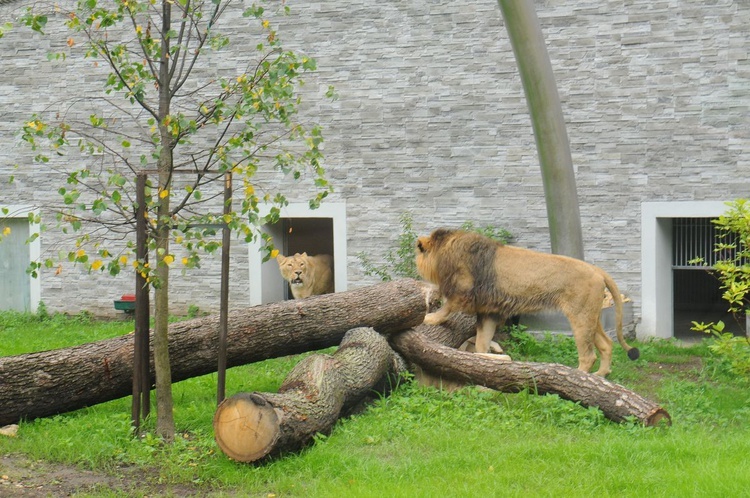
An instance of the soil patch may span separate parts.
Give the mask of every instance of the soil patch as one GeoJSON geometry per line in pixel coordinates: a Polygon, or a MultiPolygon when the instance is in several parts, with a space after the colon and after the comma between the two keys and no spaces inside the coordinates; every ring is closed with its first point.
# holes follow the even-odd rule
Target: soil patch
{"type": "Polygon", "coordinates": [[[154,485],[148,477],[148,471],[141,468],[118,468],[116,476],[101,472],[96,472],[69,465],[33,460],[21,455],[0,455],[0,497],[56,498],[73,496],[87,493],[95,495],[99,492],[110,491],[118,491],[130,496],[187,497],[210,496],[209,491],[183,486],[154,485]]]}

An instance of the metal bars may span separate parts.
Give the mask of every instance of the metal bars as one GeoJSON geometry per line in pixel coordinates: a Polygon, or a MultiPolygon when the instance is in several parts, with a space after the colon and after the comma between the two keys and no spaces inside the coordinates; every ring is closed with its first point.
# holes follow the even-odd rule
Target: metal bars
{"type": "Polygon", "coordinates": [[[720,242],[729,244],[738,242],[731,234],[717,229],[711,218],[674,218],[673,223],[673,248],[672,265],[673,269],[706,269],[706,266],[711,267],[715,265],[717,261],[736,258],[737,250],[727,249],[719,253],[715,252],[716,243],[720,242]],[[702,262],[691,262],[698,258],[702,258],[702,262]]]}

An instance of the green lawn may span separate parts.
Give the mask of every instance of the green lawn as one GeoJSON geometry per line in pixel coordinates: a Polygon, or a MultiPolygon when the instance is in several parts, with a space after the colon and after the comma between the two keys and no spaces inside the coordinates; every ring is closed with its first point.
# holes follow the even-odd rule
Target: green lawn
{"type": "MultiPolygon", "coordinates": [[[[407,384],[371,405],[365,412],[339,422],[328,437],[322,435],[306,450],[259,465],[240,464],[227,459],[214,443],[211,423],[215,407],[216,375],[209,375],[175,384],[175,419],[181,436],[168,448],[149,434],[135,439],[129,433],[130,398],[125,398],[70,413],[22,423],[16,438],[0,437],[0,455],[24,455],[31,460],[71,464],[103,474],[125,476],[134,487],[102,487],[75,496],[182,496],[188,492],[201,496],[442,497],[446,496],[571,497],[581,496],[707,497],[750,496],[750,486],[750,381],[726,374],[703,342],[686,349],[668,341],[641,343],[642,359],[631,363],[617,345],[611,379],[660,402],[673,415],[673,427],[644,428],[637,425],[611,423],[595,408],[586,409],[553,396],[537,396],[531,393],[505,394],[469,387],[453,393],[407,384]]],[[[0,317],[0,356],[65,346],[130,332],[133,324],[120,322],[100,323],[84,317],[53,317],[43,322],[32,317],[3,313],[0,317]]],[[[228,392],[275,390],[300,357],[288,357],[230,369],[227,380],[228,392]]],[[[516,333],[504,344],[515,358],[576,364],[575,347],[570,339],[533,340],[526,333],[516,333]]]]}

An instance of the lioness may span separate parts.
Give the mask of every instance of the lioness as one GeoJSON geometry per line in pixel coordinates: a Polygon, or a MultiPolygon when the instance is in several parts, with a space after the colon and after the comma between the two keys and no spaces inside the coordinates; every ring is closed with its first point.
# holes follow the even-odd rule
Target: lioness
{"type": "Polygon", "coordinates": [[[418,237],[416,252],[416,263],[418,271],[423,278],[439,286],[444,302],[440,309],[425,316],[424,324],[441,324],[453,312],[460,311],[477,315],[476,352],[487,353],[497,325],[503,323],[510,316],[550,309],[559,309],[569,320],[578,350],[579,362],[578,369],[589,372],[596,359],[594,347],[600,351],[601,363],[596,375],[605,376],[611,371],[612,341],[604,331],[600,321],[601,305],[605,289],[609,289],[614,299],[618,340],[631,359],[638,359],[639,351],[627,344],[622,335],[622,302],[621,295],[613,279],[600,268],[574,258],[537,252],[500,243],[476,233],[455,230],[437,229],[429,236],[418,237]]]}
{"type": "Polygon", "coordinates": [[[295,255],[286,257],[279,254],[276,259],[282,276],[290,285],[294,299],[300,299],[315,295],[330,293],[334,293],[334,283],[332,267],[332,257],[326,254],[309,256],[305,251],[301,254],[297,253],[295,255]]]}

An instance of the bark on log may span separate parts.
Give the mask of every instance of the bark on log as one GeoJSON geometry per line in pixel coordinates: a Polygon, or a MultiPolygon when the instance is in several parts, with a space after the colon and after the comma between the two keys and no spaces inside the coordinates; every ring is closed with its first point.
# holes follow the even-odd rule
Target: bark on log
{"type": "Polygon", "coordinates": [[[503,392],[514,393],[525,389],[542,394],[557,394],[562,398],[578,402],[584,406],[596,406],[610,419],[619,423],[630,417],[635,417],[647,426],[657,425],[662,418],[671,424],[671,418],[667,411],[657,404],[624,387],[597,376],[562,365],[514,361],[508,362],[499,361],[488,356],[464,352],[441,344],[428,338],[431,333],[423,324],[413,329],[391,335],[389,340],[394,349],[408,361],[415,363],[431,374],[460,382],[482,385],[503,392]]]}
{"type": "MultiPolygon", "coordinates": [[[[369,325],[382,333],[389,333],[420,324],[429,306],[434,305],[435,296],[430,287],[414,280],[405,279],[349,291],[231,311],[229,317],[227,363],[229,367],[338,345],[348,329],[369,325]]],[[[26,419],[48,416],[123,397],[132,393],[133,335],[128,335],[69,348],[0,358],[0,426],[26,419]]],[[[169,330],[170,352],[173,382],[217,371],[217,341],[219,326],[217,315],[171,324],[169,330]]]]}
{"type": "Polygon", "coordinates": [[[295,451],[311,442],[316,433],[328,433],[335,422],[374,390],[384,392],[391,382],[396,382],[399,374],[406,372],[406,366],[389,346],[385,337],[371,328],[358,328],[347,332],[339,348],[333,355],[317,354],[303,359],[289,374],[277,393],[240,393],[226,399],[219,405],[213,420],[215,438],[222,451],[232,459],[243,462],[252,462],[288,451],[295,451]]]}

